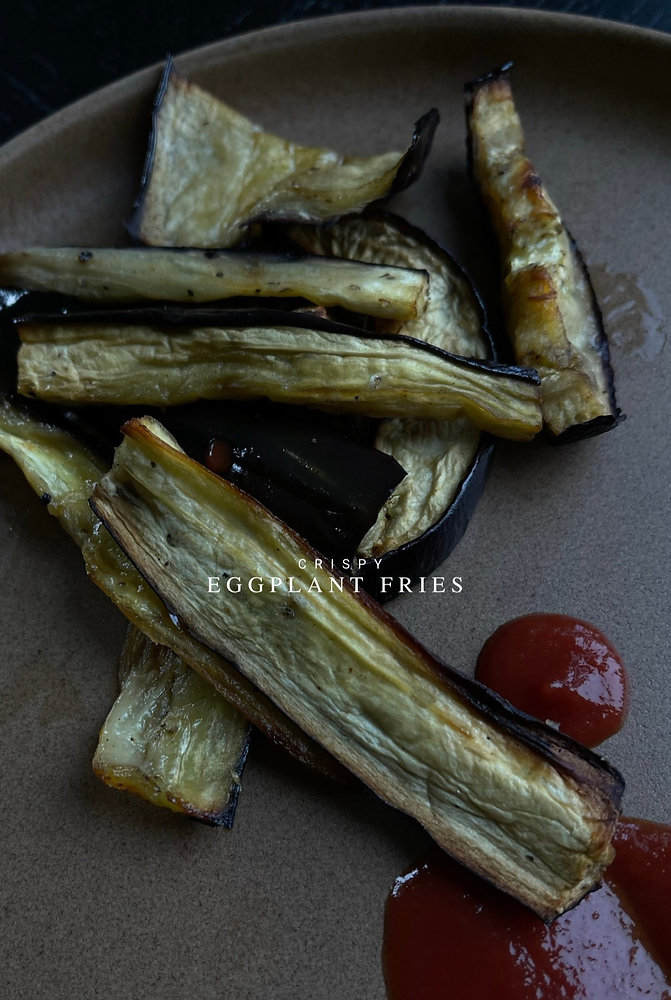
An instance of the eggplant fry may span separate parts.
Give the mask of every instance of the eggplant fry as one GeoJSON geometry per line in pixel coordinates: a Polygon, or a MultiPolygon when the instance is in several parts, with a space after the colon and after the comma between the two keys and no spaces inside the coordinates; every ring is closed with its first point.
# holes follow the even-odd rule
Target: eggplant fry
{"type": "Polygon", "coordinates": [[[277,326],[234,326],[232,317],[220,317],[228,326],[198,325],[198,320],[187,313],[191,326],[180,328],[143,324],[139,310],[133,323],[125,324],[99,318],[94,322],[81,316],[67,322],[36,320],[20,322],[21,347],[18,354],[19,392],[53,402],[175,405],[199,399],[269,399],[274,401],[372,417],[406,416],[424,419],[447,419],[464,416],[483,429],[512,440],[530,440],[542,426],[535,372],[452,355],[421,341],[393,335],[371,335],[343,325],[324,323],[320,329],[314,317],[282,316],[277,326]]]}
{"type": "Polygon", "coordinates": [[[314,551],[250,497],[187,457],[161,425],[148,417],[127,423],[112,471],[97,484],[91,502],[97,514],[180,621],[200,641],[234,660],[241,671],[386,801],[416,817],[443,848],[549,920],[576,902],[595,885],[613,855],[611,844],[623,785],[619,774],[589,750],[516,710],[482,686],[466,679],[437,661],[375,603],[314,562],[314,551]],[[304,559],[311,579],[289,589],[304,559]],[[208,577],[221,580],[221,594],[209,592],[208,577]]]}
{"type": "Polygon", "coordinates": [[[423,312],[428,290],[428,277],[424,271],[401,266],[386,266],[312,256],[299,258],[259,253],[183,250],[160,248],[29,248],[0,254],[0,285],[44,292],[53,292],[101,303],[135,302],[148,299],[192,303],[210,302],[238,296],[283,298],[298,297],[326,307],[338,306],[366,315],[401,320],[412,319],[423,312]]]}
{"type": "Polygon", "coordinates": [[[0,396],[0,448],[12,457],[36,492],[46,501],[49,512],[55,515],[82,550],[88,576],[106,594],[125,616],[154,642],[171,649],[195,670],[248,719],[273,743],[316,772],[332,779],[344,781],[347,773],[321,747],[309,738],[226,660],[205,647],[183,630],[91,512],[88,500],[94,484],[104,471],[98,459],[71,434],[34,416],[27,410],[0,396]]]}
{"type": "Polygon", "coordinates": [[[366,158],[348,156],[326,149],[300,146],[264,131],[216,97],[173,72],[169,63],[158,91],[141,195],[128,231],[140,242],[160,246],[226,248],[240,242],[254,220],[319,221],[359,210],[371,202],[400,191],[419,175],[439,118],[434,108],[417,122],[410,145],[404,153],[391,152],[366,158]]]}
{"type": "MultiPolygon", "coordinates": [[[[446,557],[461,537],[483,488],[493,448],[490,438],[482,441],[480,431],[464,418],[450,421],[382,420],[378,428],[374,446],[395,458],[408,473],[379,512],[377,520],[360,543],[358,554],[369,558],[388,555],[374,575],[394,574],[421,563],[426,572],[426,561],[420,557],[424,549],[431,569],[446,557]],[[402,555],[396,551],[405,545],[402,555]]],[[[373,263],[426,269],[430,277],[427,307],[419,317],[399,325],[397,333],[419,339],[457,355],[484,358],[493,356],[493,347],[484,324],[484,312],[471,283],[452,257],[420,230],[390,213],[369,213],[359,216],[350,216],[324,226],[291,226],[290,237],[302,248],[314,253],[330,254],[373,263]]]]}
{"type": "Polygon", "coordinates": [[[94,772],[106,784],[135,794],[153,803],[214,826],[232,827],[240,788],[240,778],[249,746],[249,725],[242,715],[173,652],[152,642],[139,630],[130,624],[121,654],[119,670],[121,690],[101,729],[93,763],[94,772]]]}
{"type": "Polygon", "coordinates": [[[542,406],[545,428],[553,439],[565,441],[598,434],[611,428],[623,419],[615,400],[614,383],[605,329],[585,264],[558,211],[525,152],[524,134],[513,99],[507,66],[466,85],[469,156],[473,176],[498,238],[503,274],[503,300],[507,329],[518,363],[536,368],[541,377],[542,406]]]}

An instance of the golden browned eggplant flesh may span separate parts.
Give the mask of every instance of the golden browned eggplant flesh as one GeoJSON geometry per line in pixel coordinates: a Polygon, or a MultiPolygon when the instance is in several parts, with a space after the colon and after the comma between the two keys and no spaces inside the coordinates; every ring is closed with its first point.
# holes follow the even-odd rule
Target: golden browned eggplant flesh
{"type": "Polygon", "coordinates": [[[622,417],[616,405],[613,376],[602,319],[585,264],[558,211],[526,153],[524,136],[513,98],[509,76],[509,65],[466,86],[466,93],[471,169],[499,242],[502,270],[504,310],[507,330],[518,362],[536,368],[541,378],[544,427],[552,438],[563,441],[599,433],[613,427],[622,417]]]}
{"type": "Polygon", "coordinates": [[[155,644],[138,629],[130,624],[121,654],[119,670],[120,692],[101,729],[93,763],[94,772],[106,784],[135,794],[155,804],[215,826],[232,827],[240,786],[240,778],[249,746],[249,724],[243,716],[179,657],[166,647],[155,644]]]}
{"type": "MultiPolygon", "coordinates": [[[[478,502],[493,449],[493,440],[483,436],[472,422],[463,418],[451,421],[400,419],[381,420],[376,433],[375,448],[394,456],[407,473],[380,510],[376,521],[359,544],[358,553],[375,560],[376,575],[420,575],[425,555],[434,567],[447,556],[465,529],[470,512],[454,502],[468,494],[468,504],[478,502]],[[466,476],[471,477],[468,490],[460,492],[466,476]]],[[[481,358],[496,356],[485,324],[484,310],[470,281],[448,252],[407,221],[386,212],[371,212],[347,217],[325,226],[293,226],[290,233],[299,246],[313,253],[332,254],[356,260],[425,270],[429,276],[429,295],[422,314],[399,325],[397,332],[426,342],[456,355],[481,358]]],[[[383,598],[386,592],[366,578],[367,589],[383,598]]]]}
{"type": "Polygon", "coordinates": [[[417,121],[410,144],[404,152],[389,152],[368,157],[347,156],[333,150],[301,146],[266,132],[212,94],[179,76],[168,64],[157,98],[142,191],[130,231],[140,241],[151,245],[222,248],[239,243],[253,220],[319,221],[358,211],[374,200],[384,198],[404,188],[419,175],[439,118],[434,108],[417,121]]]}
{"type": "Polygon", "coordinates": [[[365,334],[351,327],[326,324],[320,330],[311,317],[282,317],[279,324],[263,326],[255,315],[235,327],[229,317],[200,321],[190,312],[187,325],[172,329],[153,323],[77,319],[63,323],[25,322],[20,327],[22,343],[18,358],[20,393],[54,402],[156,405],[175,405],[199,399],[256,399],[266,397],[274,401],[372,417],[404,416],[431,419],[469,418],[477,427],[514,440],[530,440],[542,426],[536,373],[452,355],[428,344],[402,336],[365,334]]]}
{"type": "Polygon", "coordinates": [[[613,854],[610,842],[617,820],[622,781],[602,760],[559,733],[519,713],[474,682],[468,681],[436,660],[374,602],[320,565],[309,547],[254,500],[186,456],[158,422],[147,418],[128,423],[111,472],[98,483],[91,501],[96,512],[179,621],[196,639],[234,661],[243,674],[384,799],[418,819],[442,847],[549,920],[579,900],[598,880],[613,854]],[[310,581],[297,579],[298,567],[308,564],[310,581]]]}

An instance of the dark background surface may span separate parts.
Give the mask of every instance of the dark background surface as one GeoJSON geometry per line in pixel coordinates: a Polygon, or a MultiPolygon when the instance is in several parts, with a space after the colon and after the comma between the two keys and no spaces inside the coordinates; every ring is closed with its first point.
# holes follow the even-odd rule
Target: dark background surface
{"type": "MultiPolygon", "coordinates": [[[[179,52],[233,35],[288,21],[348,11],[379,9],[405,5],[388,0],[242,0],[238,4],[219,0],[138,0],[74,0],[66,4],[44,0],[14,3],[5,0],[0,23],[0,143],[56,110],[118,78],[162,59],[168,51],[179,52]]],[[[666,0],[537,0],[530,2],[490,2],[490,6],[542,9],[610,19],[671,32],[671,4],[666,0]]]]}

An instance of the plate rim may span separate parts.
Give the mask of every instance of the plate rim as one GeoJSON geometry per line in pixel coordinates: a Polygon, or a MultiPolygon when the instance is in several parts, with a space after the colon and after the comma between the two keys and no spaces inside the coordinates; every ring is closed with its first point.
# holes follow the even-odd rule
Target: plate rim
{"type": "MultiPolygon", "coordinates": [[[[304,44],[315,34],[320,40],[333,28],[342,26],[349,34],[377,30],[382,23],[386,29],[398,28],[408,20],[436,21],[435,29],[458,25],[467,31],[472,24],[479,26],[492,21],[542,34],[577,34],[582,38],[591,35],[620,44],[632,44],[671,52],[671,34],[658,30],[609,19],[565,12],[489,5],[408,5],[317,15],[284,22],[232,35],[172,54],[175,61],[189,69],[195,64],[220,59],[228,53],[237,58],[264,47],[278,47],[290,41],[304,44]]],[[[98,116],[102,110],[156,82],[166,61],[160,60],[129,73],[78,98],[26,128],[0,145],[0,170],[4,170],[15,160],[70,125],[78,124],[87,116],[98,116]]]]}

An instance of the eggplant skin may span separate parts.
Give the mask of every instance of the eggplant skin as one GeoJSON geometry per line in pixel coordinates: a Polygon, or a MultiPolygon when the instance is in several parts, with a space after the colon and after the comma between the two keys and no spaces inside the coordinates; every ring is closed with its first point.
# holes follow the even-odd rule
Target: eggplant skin
{"type": "Polygon", "coordinates": [[[229,663],[193,639],[176,621],[93,515],[88,501],[95,484],[109,467],[73,434],[35,413],[35,405],[25,402],[18,404],[0,393],[0,449],[12,457],[36,493],[46,501],[48,512],[54,515],[81,549],[88,576],[133,624],[160,646],[166,646],[185,661],[263,733],[271,743],[322,777],[342,783],[350,780],[348,772],[304,733],[229,663]]]}
{"type": "MultiPolygon", "coordinates": [[[[430,572],[449,555],[462,536],[483,491],[494,450],[494,438],[477,430],[468,420],[426,421],[395,419],[380,422],[375,441],[376,448],[395,457],[408,472],[380,512],[376,522],[361,543],[357,555],[369,557],[361,571],[367,591],[384,603],[397,595],[401,582],[411,584],[430,572]]],[[[426,269],[430,276],[429,295],[424,313],[398,326],[396,333],[411,336],[458,355],[497,359],[494,344],[487,328],[484,307],[470,279],[448,251],[420,229],[392,213],[368,210],[360,216],[350,216],[322,226],[292,226],[288,233],[301,249],[374,263],[426,269]]]]}
{"type": "Polygon", "coordinates": [[[599,757],[562,734],[518,712],[481,685],[468,680],[434,658],[371,598],[328,571],[307,544],[253,499],[186,456],[160,424],[149,417],[127,423],[111,472],[98,483],[91,499],[93,509],[182,624],[203,642],[234,660],[240,670],[387,802],[415,817],[444,849],[549,920],[573,905],[596,884],[613,855],[611,840],[617,822],[623,783],[618,773],[599,757]],[[223,581],[220,594],[208,592],[207,577],[223,581]],[[230,593],[223,580],[240,580],[241,587],[230,593]],[[310,567],[305,578],[295,577],[302,562],[310,567]],[[303,584],[290,590],[290,578],[303,584]]]}
{"type": "Polygon", "coordinates": [[[200,399],[267,399],[330,411],[375,417],[402,415],[432,420],[464,417],[491,433],[516,440],[530,440],[541,429],[538,378],[533,370],[453,355],[430,344],[408,337],[367,332],[300,313],[281,314],[273,325],[261,311],[242,314],[237,320],[231,311],[217,317],[192,310],[175,313],[179,326],[155,325],[156,312],[137,310],[121,318],[108,314],[72,316],[65,322],[44,318],[20,323],[22,344],[18,357],[20,393],[53,402],[130,404],[172,406],[200,399]]]}
{"type": "Polygon", "coordinates": [[[433,108],[417,121],[410,144],[404,152],[391,152],[366,158],[346,156],[328,149],[303,147],[262,131],[259,127],[208,92],[178,75],[168,60],[155,102],[151,138],[135,213],[128,226],[130,235],[140,242],[161,246],[225,248],[240,242],[254,220],[319,221],[360,210],[368,204],[398,192],[417,178],[430,148],[439,113],[433,108]]]}
{"type": "Polygon", "coordinates": [[[615,426],[624,418],[617,406],[607,338],[599,308],[584,260],[526,153],[521,122],[514,103],[509,77],[510,63],[465,86],[470,170],[498,238],[503,276],[503,302],[507,330],[518,362],[534,367],[540,372],[544,428],[552,441],[565,442],[598,434],[615,426]]]}
{"type": "Polygon", "coordinates": [[[402,320],[414,317],[423,312],[428,288],[428,275],[420,270],[398,267],[382,267],[344,260],[228,251],[203,251],[167,248],[101,248],[60,247],[56,248],[26,248],[0,254],[0,285],[59,294],[102,304],[156,300],[190,303],[210,302],[237,297],[268,298],[303,298],[317,305],[343,308],[366,315],[402,320]]]}

